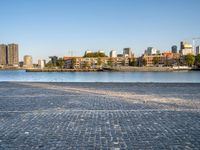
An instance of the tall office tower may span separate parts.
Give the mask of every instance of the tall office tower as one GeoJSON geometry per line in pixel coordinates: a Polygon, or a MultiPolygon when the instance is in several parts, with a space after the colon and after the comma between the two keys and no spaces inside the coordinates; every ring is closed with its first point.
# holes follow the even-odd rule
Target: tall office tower
{"type": "Polygon", "coordinates": [[[157,49],[153,47],[148,47],[146,51],[145,52],[146,55],[155,55],[160,54],[160,51],[157,49]]]}
{"type": "Polygon", "coordinates": [[[123,51],[123,56],[125,57],[132,58],[133,54],[132,53],[132,49],[130,48],[124,48],[123,51]]]}
{"type": "Polygon", "coordinates": [[[52,56],[48,57],[50,58],[53,65],[56,66],[58,58],[57,56],[52,56]]]}
{"type": "Polygon", "coordinates": [[[172,49],[172,53],[177,53],[178,51],[178,49],[176,45],[174,45],[173,47],[172,45],[171,51],[172,49]]]}
{"type": "Polygon", "coordinates": [[[196,55],[200,54],[200,46],[197,46],[196,49],[196,55]]]}
{"type": "Polygon", "coordinates": [[[117,56],[117,52],[114,50],[113,49],[110,53],[110,57],[112,58],[116,58],[117,56]]]}
{"type": "Polygon", "coordinates": [[[18,66],[19,62],[19,56],[18,45],[16,44],[8,44],[7,51],[7,64],[10,66],[18,66]]]}
{"type": "Polygon", "coordinates": [[[184,49],[184,43],[186,42],[181,41],[180,46],[180,50],[184,49]]]}
{"type": "Polygon", "coordinates": [[[1,44],[0,47],[0,65],[6,65],[7,64],[6,57],[7,49],[7,45],[1,44]]]}

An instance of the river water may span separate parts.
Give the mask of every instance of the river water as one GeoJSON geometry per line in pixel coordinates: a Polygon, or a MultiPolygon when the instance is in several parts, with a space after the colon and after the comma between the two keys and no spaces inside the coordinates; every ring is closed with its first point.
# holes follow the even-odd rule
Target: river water
{"type": "Polygon", "coordinates": [[[4,71],[0,71],[0,82],[5,81],[13,81],[34,82],[152,82],[171,83],[175,82],[180,83],[200,83],[200,72],[196,71],[184,72],[52,72],[54,73],[44,72],[39,73],[33,72],[26,72],[23,70],[13,71],[8,70],[4,71]]]}

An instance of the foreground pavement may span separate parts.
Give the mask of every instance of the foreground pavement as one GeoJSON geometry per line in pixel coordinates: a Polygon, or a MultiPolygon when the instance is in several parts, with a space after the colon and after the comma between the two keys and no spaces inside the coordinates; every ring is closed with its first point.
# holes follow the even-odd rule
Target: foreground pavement
{"type": "Polygon", "coordinates": [[[33,150],[38,149],[43,150],[64,149],[111,149],[115,150],[124,149],[180,149],[200,149],[200,84],[171,84],[115,83],[11,83],[0,83],[0,150],[33,150]]]}

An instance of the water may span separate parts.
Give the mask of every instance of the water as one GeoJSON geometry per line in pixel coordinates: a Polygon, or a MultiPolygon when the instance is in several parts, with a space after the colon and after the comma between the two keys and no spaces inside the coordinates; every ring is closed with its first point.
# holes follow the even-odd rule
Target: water
{"type": "Polygon", "coordinates": [[[173,83],[171,82],[182,83],[200,83],[200,72],[196,71],[186,72],[60,72],[51,73],[45,72],[38,73],[32,72],[26,72],[22,70],[18,71],[10,71],[6,70],[8,71],[0,71],[0,82],[3,81],[15,81],[36,82],[159,82],[164,83],[168,82],[173,83]]]}

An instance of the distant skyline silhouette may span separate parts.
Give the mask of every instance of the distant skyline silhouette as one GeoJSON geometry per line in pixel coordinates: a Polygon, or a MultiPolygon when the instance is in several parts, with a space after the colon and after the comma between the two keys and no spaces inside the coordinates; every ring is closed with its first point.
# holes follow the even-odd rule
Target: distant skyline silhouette
{"type": "Polygon", "coordinates": [[[122,53],[123,48],[128,47],[133,48],[133,52],[138,56],[141,55],[148,46],[152,46],[162,50],[170,50],[172,45],[176,45],[179,47],[180,41],[185,40],[192,42],[192,37],[200,37],[200,13],[199,8],[200,4],[199,0],[142,0],[1,0],[0,19],[1,19],[0,34],[0,43],[15,43],[19,44],[20,56],[21,61],[24,55],[32,55],[35,63],[39,59],[47,59],[48,57],[53,55],[62,56],[67,55],[82,56],[85,50],[103,50],[108,54],[110,50],[115,50],[119,53],[122,53]]]}

